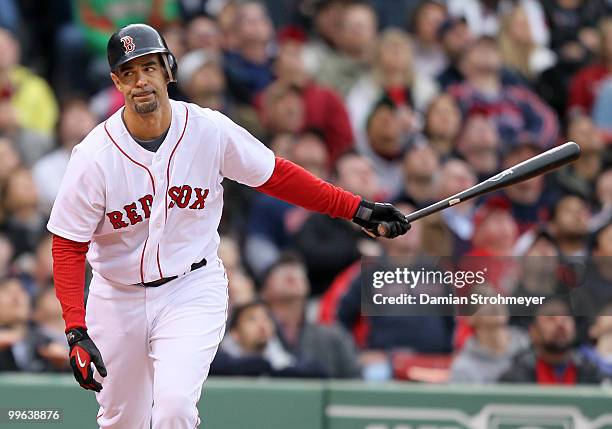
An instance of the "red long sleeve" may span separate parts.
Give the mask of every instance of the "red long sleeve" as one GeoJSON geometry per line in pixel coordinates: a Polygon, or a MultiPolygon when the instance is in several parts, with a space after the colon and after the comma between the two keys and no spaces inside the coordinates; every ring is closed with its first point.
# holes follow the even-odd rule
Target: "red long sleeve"
{"type": "Polygon", "coordinates": [[[256,188],[259,191],[298,206],[334,217],[352,219],[362,198],[353,194],[316,177],[301,167],[287,160],[277,157],[275,162],[275,166],[272,176],[262,185],[256,188]]]}
{"type": "Polygon", "coordinates": [[[86,327],[85,320],[84,291],[85,267],[85,257],[89,247],[89,242],[85,243],[72,241],[54,234],[52,244],[53,266],[54,283],[57,297],[60,302],[66,327],[66,331],[75,327],[86,327]]]}

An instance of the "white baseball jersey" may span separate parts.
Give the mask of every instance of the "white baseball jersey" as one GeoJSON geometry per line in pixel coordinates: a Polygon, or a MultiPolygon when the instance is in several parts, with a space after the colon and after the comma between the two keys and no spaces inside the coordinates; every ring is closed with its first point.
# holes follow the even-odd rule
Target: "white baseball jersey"
{"type": "Polygon", "coordinates": [[[222,178],[227,177],[254,188],[266,182],[273,172],[275,161],[273,152],[242,128],[220,113],[191,104],[170,100],[172,111],[171,125],[165,140],[155,153],[145,149],[133,140],[122,119],[122,109],[94,129],[73,151],[47,226],[52,233],[74,241],[91,243],[87,258],[95,272],[112,281],[124,284],[147,282],[188,272],[192,263],[216,257],[219,238],[217,231],[223,207],[222,178]]]}

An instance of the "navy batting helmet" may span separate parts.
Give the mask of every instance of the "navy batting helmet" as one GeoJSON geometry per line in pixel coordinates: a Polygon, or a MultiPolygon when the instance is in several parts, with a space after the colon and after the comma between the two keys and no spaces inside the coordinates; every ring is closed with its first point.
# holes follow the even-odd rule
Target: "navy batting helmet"
{"type": "Polygon", "coordinates": [[[142,24],[130,24],[120,29],[113,34],[109,40],[107,47],[107,54],[110,67],[113,72],[121,65],[135,58],[153,53],[160,53],[168,73],[170,81],[175,82],[177,71],[177,63],[175,58],[169,50],[165,41],[158,31],[148,25],[142,24]]]}

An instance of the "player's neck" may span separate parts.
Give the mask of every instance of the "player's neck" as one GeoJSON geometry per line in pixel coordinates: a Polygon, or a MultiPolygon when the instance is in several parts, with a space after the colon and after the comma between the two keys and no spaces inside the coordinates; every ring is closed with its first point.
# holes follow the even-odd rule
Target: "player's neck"
{"type": "Polygon", "coordinates": [[[140,140],[152,140],[162,135],[170,126],[172,115],[171,107],[168,100],[160,105],[160,107],[153,112],[145,114],[141,114],[126,106],[123,112],[123,119],[126,127],[131,135],[140,140]]]}

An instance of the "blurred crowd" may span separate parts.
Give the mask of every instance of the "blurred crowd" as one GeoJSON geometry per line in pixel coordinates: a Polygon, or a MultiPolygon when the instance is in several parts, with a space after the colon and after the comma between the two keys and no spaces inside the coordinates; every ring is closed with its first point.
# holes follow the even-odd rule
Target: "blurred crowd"
{"type": "Polygon", "coordinates": [[[226,180],[220,251],[229,278],[230,308],[226,334],[210,374],[286,377],[397,379],[431,382],[530,382],[542,384],[599,383],[612,375],[612,238],[612,0],[97,0],[0,0],[0,371],[66,371],[68,367],[64,326],[53,288],[51,238],[45,226],[73,147],[97,124],[122,107],[123,98],[110,81],[105,45],[113,31],[131,22],[145,22],[160,30],[178,61],[178,83],[169,85],[171,98],[219,110],[250,131],[277,154],[366,199],[392,202],[408,213],[471,186],[503,169],[571,139],[581,145],[582,157],[573,164],[476,201],[469,201],[414,223],[409,233],[395,240],[371,239],[351,223],[312,213],[226,180]],[[567,300],[554,298],[530,317],[510,317],[509,308],[484,306],[471,316],[367,317],[360,312],[361,257],[399,257],[406,261],[435,256],[513,257],[521,266],[516,275],[504,276],[507,264],[496,265],[492,288],[514,295],[550,295],[572,282],[557,269],[565,259],[579,258],[587,268],[582,280],[593,286],[589,310],[579,317],[572,316],[567,300]]]}

